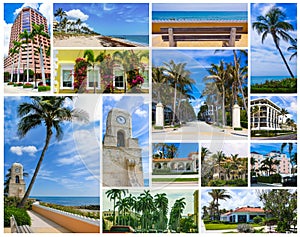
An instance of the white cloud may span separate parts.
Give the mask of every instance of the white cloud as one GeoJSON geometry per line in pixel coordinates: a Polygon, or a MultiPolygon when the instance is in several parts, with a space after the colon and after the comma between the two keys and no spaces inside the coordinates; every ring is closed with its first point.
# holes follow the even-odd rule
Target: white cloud
{"type": "Polygon", "coordinates": [[[232,154],[238,154],[240,158],[241,157],[248,157],[249,153],[248,147],[248,143],[243,143],[229,142],[223,141],[225,142],[215,141],[212,140],[211,143],[202,143],[201,145],[204,147],[208,148],[211,153],[212,151],[212,154],[216,153],[218,151],[222,151],[224,152],[226,156],[230,156],[232,154]]]}
{"type": "Polygon", "coordinates": [[[28,153],[28,155],[33,156],[34,156],[37,151],[38,151],[36,147],[34,146],[12,146],[11,148],[10,146],[10,151],[15,154],[19,156],[21,156],[25,153],[28,153]]]}
{"type": "Polygon", "coordinates": [[[6,57],[8,56],[9,46],[10,37],[12,24],[8,24],[4,21],[2,21],[4,26],[4,50],[3,48],[4,52],[4,56],[6,57]]]}
{"type": "Polygon", "coordinates": [[[140,117],[144,117],[145,119],[148,115],[148,112],[146,110],[142,110],[139,108],[133,113],[140,117]]]}
{"type": "Polygon", "coordinates": [[[75,156],[77,155],[74,156],[61,158],[57,160],[59,166],[64,165],[75,165],[80,164],[82,163],[80,159],[80,156],[79,155],[75,156]]]}
{"type": "Polygon", "coordinates": [[[39,6],[39,4],[37,3],[24,3],[21,7],[15,10],[14,15],[15,16],[17,16],[22,9],[22,8],[30,6],[28,7],[30,7],[36,10],[38,10],[39,6]]]}
{"type": "Polygon", "coordinates": [[[42,15],[47,19],[48,27],[51,21],[52,9],[52,3],[50,0],[49,2],[43,3],[40,5],[39,9],[38,9],[41,14],[42,12],[42,15]]]}
{"type": "Polygon", "coordinates": [[[85,14],[79,9],[73,9],[71,10],[66,12],[66,13],[69,18],[74,20],[81,19],[81,21],[86,21],[89,17],[89,16],[85,14]]]}

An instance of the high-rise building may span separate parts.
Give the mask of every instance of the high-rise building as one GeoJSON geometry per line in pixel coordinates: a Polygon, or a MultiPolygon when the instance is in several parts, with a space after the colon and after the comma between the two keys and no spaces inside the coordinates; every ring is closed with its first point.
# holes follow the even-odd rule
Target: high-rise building
{"type": "MultiPolygon", "coordinates": [[[[23,39],[20,39],[20,34],[26,30],[29,34],[33,29],[33,24],[44,25],[44,33],[49,34],[46,18],[42,14],[36,10],[30,7],[24,7],[17,16],[12,26],[11,31],[9,46],[9,50],[14,48],[14,41],[23,42],[22,46],[19,50],[20,54],[20,64],[19,61],[19,55],[18,53],[11,55],[9,51],[7,56],[4,61],[4,71],[11,73],[13,69],[14,74],[18,74],[18,65],[20,65],[19,69],[21,74],[20,78],[22,79],[23,72],[27,70],[27,51],[28,49],[29,64],[29,68],[36,73],[36,78],[42,78],[42,65],[40,59],[39,49],[41,44],[43,51],[43,61],[45,76],[46,78],[50,78],[51,68],[50,61],[50,57],[46,55],[46,51],[50,49],[50,39],[44,36],[40,35],[36,35],[33,40],[29,40],[28,46],[23,39]]],[[[26,77],[24,77],[24,81],[26,81],[26,77]]]]}

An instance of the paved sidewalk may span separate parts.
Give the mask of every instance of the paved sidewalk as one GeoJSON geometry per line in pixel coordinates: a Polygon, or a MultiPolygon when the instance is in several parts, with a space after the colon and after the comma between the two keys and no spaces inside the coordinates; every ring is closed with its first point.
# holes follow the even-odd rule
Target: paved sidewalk
{"type": "Polygon", "coordinates": [[[70,233],[72,232],[47,219],[33,211],[27,211],[31,219],[32,223],[31,228],[34,233],[70,233]]]}

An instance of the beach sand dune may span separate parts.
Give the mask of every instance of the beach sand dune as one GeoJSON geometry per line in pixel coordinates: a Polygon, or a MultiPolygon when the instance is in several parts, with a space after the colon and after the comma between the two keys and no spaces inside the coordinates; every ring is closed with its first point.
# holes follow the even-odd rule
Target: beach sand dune
{"type": "Polygon", "coordinates": [[[114,38],[106,36],[99,35],[95,35],[91,36],[87,35],[88,36],[54,36],[54,40],[53,41],[54,47],[135,47],[142,46],[135,43],[128,42],[121,39],[114,38]]]}

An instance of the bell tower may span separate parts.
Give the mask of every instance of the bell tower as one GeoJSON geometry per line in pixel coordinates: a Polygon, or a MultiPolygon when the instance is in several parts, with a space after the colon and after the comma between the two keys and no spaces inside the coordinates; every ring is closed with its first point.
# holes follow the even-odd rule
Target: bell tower
{"type": "Polygon", "coordinates": [[[142,165],[142,150],[139,146],[138,139],[132,137],[132,118],[129,112],[121,109],[113,108],[108,114],[106,122],[106,133],[103,142],[103,180],[103,186],[129,187],[128,186],[136,187],[144,185],[142,165]]]}
{"type": "Polygon", "coordinates": [[[11,176],[9,182],[9,189],[8,196],[10,197],[14,197],[23,198],[23,197],[25,194],[25,185],[26,187],[23,177],[23,168],[22,164],[18,163],[13,163],[12,167],[11,168],[11,176]]]}

